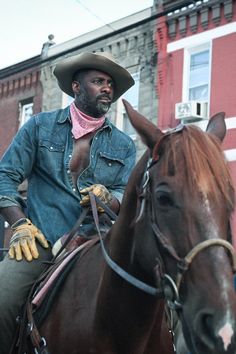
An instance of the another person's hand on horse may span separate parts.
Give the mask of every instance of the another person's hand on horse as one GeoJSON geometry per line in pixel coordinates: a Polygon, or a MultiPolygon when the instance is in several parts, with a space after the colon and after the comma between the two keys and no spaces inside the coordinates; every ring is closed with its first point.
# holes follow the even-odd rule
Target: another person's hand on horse
{"type": "Polygon", "coordinates": [[[29,219],[25,218],[19,220],[10,227],[14,230],[13,236],[11,237],[10,244],[9,255],[10,259],[15,259],[20,262],[24,257],[27,261],[31,261],[34,259],[38,259],[39,255],[36,245],[36,238],[44,248],[50,247],[46,239],[40,230],[34,225],[32,223],[29,219]]]}
{"type": "MultiPolygon", "coordinates": [[[[91,192],[97,197],[105,204],[109,205],[110,204],[112,200],[112,196],[111,194],[104,185],[99,184],[95,184],[91,186],[83,189],[83,190],[80,191],[81,194],[85,194],[84,195],[80,203],[83,206],[87,206],[91,203],[90,202],[89,192],[91,192]]],[[[97,208],[98,212],[104,212],[104,210],[101,206],[97,205],[97,208]]]]}

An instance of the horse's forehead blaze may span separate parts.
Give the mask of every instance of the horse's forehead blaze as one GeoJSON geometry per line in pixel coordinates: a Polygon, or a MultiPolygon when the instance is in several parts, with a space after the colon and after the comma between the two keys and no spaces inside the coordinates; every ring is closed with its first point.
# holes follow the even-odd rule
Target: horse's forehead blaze
{"type": "Polygon", "coordinates": [[[231,343],[234,332],[232,327],[231,323],[227,322],[218,332],[219,337],[222,339],[224,347],[224,350],[227,351],[228,347],[231,343]]]}
{"type": "Polygon", "coordinates": [[[212,210],[211,211],[211,206],[208,198],[206,198],[208,197],[204,195],[203,201],[202,205],[204,209],[204,213],[210,216],[211,216],[212,210]]]}
{"type": "Polygon", "coordinates": [[[199,174],[198,178],[197,179],[197,183],[199,191],[201,191],[201,193],[205,196],[207,196],[209,193],[210,189],[209,178],[203,174],[199,174]]]}

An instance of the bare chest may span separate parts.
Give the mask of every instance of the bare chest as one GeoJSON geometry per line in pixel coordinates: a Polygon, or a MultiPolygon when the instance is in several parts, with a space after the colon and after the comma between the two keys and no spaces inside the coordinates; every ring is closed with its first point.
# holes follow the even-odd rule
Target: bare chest
{"type": "Polygon", "coordinates": [[[75,140],[74,140],[72,156],[70,162],[70,169],[74,182],[76,183],[78,177],[81,172],[88,166],[89,162],[89,155],[92,137],[95,134],[91,133],[79,139],[75,140]]]}

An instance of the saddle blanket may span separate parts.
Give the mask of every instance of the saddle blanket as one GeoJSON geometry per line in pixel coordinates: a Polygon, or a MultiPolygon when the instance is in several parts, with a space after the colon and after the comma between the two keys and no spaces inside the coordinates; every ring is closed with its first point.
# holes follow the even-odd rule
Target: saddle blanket
{"type": "Polygon", "coordinates": [[[58,266],[57,266],[46,280],[42,287],[40,289],[34,296],[32,300],[32,305],[37,308],[40,306],[49,290],[55,282],[56,280],[65,268],[74,257],[82,250],[92,243],[94,243],[94,240],[88,240],[80,246],[64,256],[64,258],[58,266]]]}

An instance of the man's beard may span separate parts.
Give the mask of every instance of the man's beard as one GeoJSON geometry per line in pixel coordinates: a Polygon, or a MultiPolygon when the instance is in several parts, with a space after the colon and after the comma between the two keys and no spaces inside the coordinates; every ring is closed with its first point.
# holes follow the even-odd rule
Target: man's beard
{"type": "Polygon", "coordinates": [[[103,115],[106,114],[109,110],[111,104],[107,102],[108,103],[98,101],[96,105],[97,112],[98,112],[103,115]]]}
{"type": "Polygon", "coordinates": [[[77,103],[79,108],[86,114],[90,116],[95,118],[99,118],[106,114],[110,108],[111,104],[111,102],[102,102],[98,100],[105,96],[103,94],[101,97],[101,95],[97,97],[92,100],[84,92],[80,92],[80,93],[76,98],[77,103]]]}

